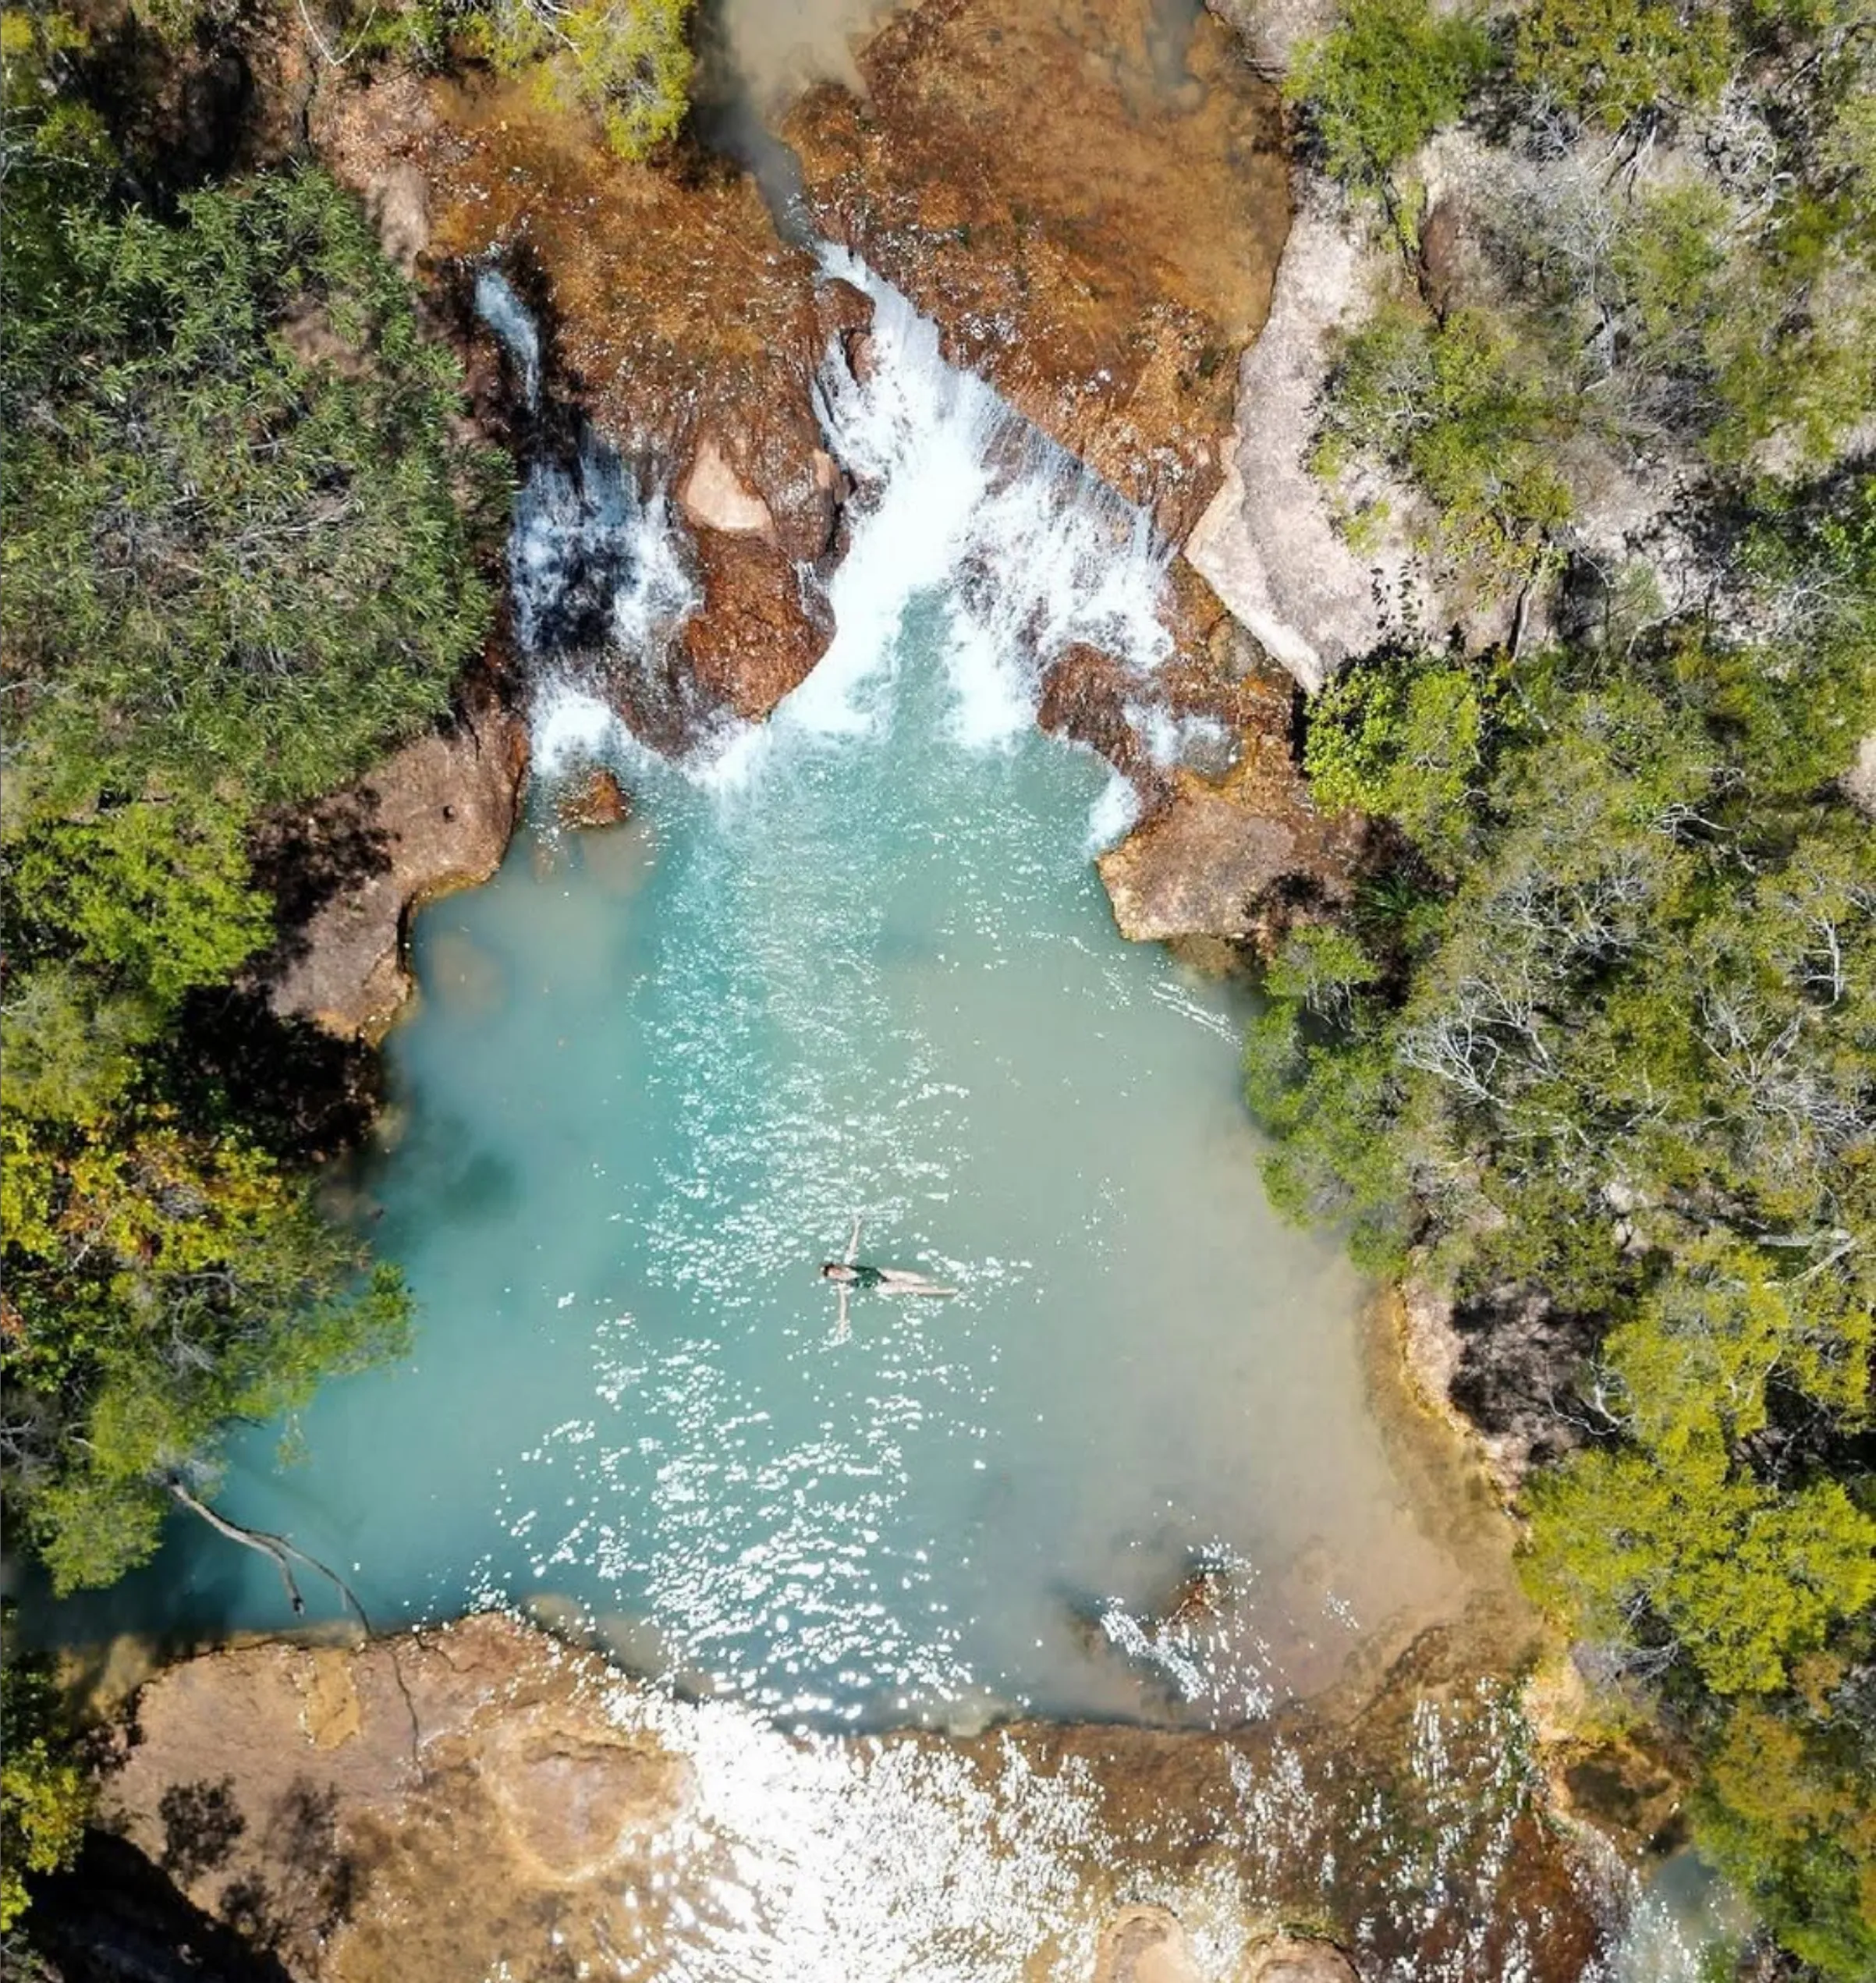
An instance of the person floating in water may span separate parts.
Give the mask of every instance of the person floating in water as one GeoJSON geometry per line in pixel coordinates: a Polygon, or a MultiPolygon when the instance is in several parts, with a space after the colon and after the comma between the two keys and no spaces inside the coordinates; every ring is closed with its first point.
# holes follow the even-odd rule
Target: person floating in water
{"type": "Polygon", "coordinates": [[[956,1296],[959,1289],[936,1283],[920,1273],[861,1263],[856,1259],[862,1221],[856,1215],[849,1246],[842,1261],[825,1262],[819,1271],[822,1279],[835,1284],[838,1292],[838,1311],[834,1341],[846,1341],[850,1332],[849,1300],[853,1291],[872,1292],[889,1296],[941,1297],[956,1296]]]}

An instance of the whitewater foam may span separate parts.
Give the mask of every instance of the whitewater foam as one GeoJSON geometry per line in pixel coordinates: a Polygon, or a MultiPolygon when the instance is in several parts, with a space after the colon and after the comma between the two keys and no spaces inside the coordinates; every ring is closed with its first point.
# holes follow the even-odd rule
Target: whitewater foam
{"type": "Polygon", "coordinates": [[[859,484],[851,548],[829,587],[838,635],[827,657],[784,708],[792,723],[831,736],[871,727],[864,692],[889,679],[892,637],[908,609],[922,598],[944,598],[945,664],[953,690],[952,735],[967,750],[1002,747],[1033,723],[1043,669],[1076,641],[1100,647],[1144,676],[1158,666],[1172,645],[1159,614],[1170,548],[1157,540],[1147,513],[1130,504],[1002,401],[985,381],[944,360],[935,325],[850,253],[828,247],[821,257],[826,272],[864,289],[874,304],[868,365],[860,379],[833,347],[817,379],[817,409],[831,449],[859,484]]]}
{"type": "Polygon", "coordinates": [[[498,268],[487,264],[477,271],[473,294],[476,313],[503,344],[521,375],[525,402],[530,411],[538,405],[541,373],[539,335],[534,319],[498,268]]]}
{"type": "Polygon", "coordinates": [[[534,694],[530,715],[532,764],[536,774],[549,779],[561,779],[571,772],[597,763],[612,761],[633,748],[633,741],[616,713],[598,697],[556,676],[543,681],[534,694]]]}
{"type": "Polygon", "coordinates": [[[1137,821],[1141,807],[1139,794],[1130,780],[1118,770],[1114,770],[1090,808],[1084,851],[1091,857],[1108,850],[1123,839],[1137,821]]]}
{"type": "MultiPolygon", "coordinates": [[[[934,325],[850,254],[829,247],[821,255],[825,271],[864,289],[874,303],[870,362],[862,380],[832,345],[816,381],[816,408],[830,449],[856,481],[849,548],[828,587],[836,634],[825,655],[762,729],[725,719],[711,725],[683,768],[692,782],[733,793],[793,742],[832,742],[877,729],[893,683],[899,629],[908,613],[926,608],[941,616],[952,740],[969,751],[1003,750],[1033,725],[1044,669],[1069,645],[1083,642],[1115,656],[1144,681],[1171,651],[1161,609],[1170,548],[1157,538],[1150,520],[1009,407],[984,381],[945,361],[934,325]]],[[[619,456],[590,436],[572,465],[537,463],[518,502],[509,552],[517,626],[524,648],[547,665],[537,701],[537,761],[546,770],[559,761],[574,708],[600,701],[569,651],[602,644],[630,665],[645,666],[697,602],[678,525],[660,491],[640,502],[619,456]],[[603,644],[591,630],[602,608],[607,621],[603,644]]],[[[1112,788],[1090,820],[1090,835],[1105,844],[1131,823],[1132,796],[1112,788]]],[[[626,747],[622,725],[587,735],[587,753],[615,758],[626,747]]],[[[495,302],[520,308],[501,278],[488,271],[495,302]]]]}

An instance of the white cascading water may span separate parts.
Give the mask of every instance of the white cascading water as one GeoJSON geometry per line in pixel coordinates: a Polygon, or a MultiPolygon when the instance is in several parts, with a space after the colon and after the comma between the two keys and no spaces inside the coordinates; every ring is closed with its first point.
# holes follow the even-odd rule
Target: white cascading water
{"type": "Polygon", "coordinates": [[[681,544],[661,490],[642,498],[621,456],[587,430],[571,463],[537,459],[516,498],[508,551],[516,637],[527,654],[549,662],[580,651],[601,651],[628,658],[660,652],[697,602],[697,588],[683,562],[681,544]]]}
{"type": "MultiPolygon", "coordinates": [[[[638,476],[615,449],[583,424],[576,452],[564,463],[541,455],[533,460],[516,501],[507,554],[516,638],[523,651],[539,662],[559,662],[576,654],[602,652],[640,662],[660,654],[698,601],[697,589],[685,562],[682,541],[661,487],[641,494],[638,476]]],[[[538,411],[541,377],[539,332],[532,315],[498,269],[486,265],[477,271],[473,297],[477,314],[501,341],[520,378],[527,410],[538,411]]]]}
{"type": "MultiPolygon", "coordinates": [[[[831,450],[856,483],[849,550],[827,587],[836,632],[828,653],[763,727],[718,722],[683,768],[695,781],[733,789],[792,736],[832,738],[867,729],[878,719],[903,615],[919,598],[943,598],[954,740],[967,749],[998,748],[1033,726],[1043,669],[1069,645],[1083,642],[1119,659],[1140,677],[1144,693],[1172,644],[1160,614],[1170,548],[1156,537],[1151,520],[1007,406],[984,381],[943,360],[935,326],[853,256],[830,247],[821,254],[825,271],[863,289],[875,305],[865,379],[857,378],[832,349],[817,381],[816,406],[831,450]]],[[[597,502],[556,470],[537,469],[518,505],[512,560],[525,645],[550,661],[539,631],[567,617],[562,600],[615,546],[612,562],[626,576],[615,610],[615,643],[625,653],[663,637],[693,605],[676,525],[663,502],[623,503],[612,481],[589,474],[597,502]]],[[[602,757],[644,762],[605,701],[576,671],[547,667],[535,688],[535,761],[545,775],[602,757]]],[[[1226,743],[1218,725],[1144,704],[1139,717],[1157,762],[1217,758],[1226,743]]],[[[1094,803],[1087,831],[1090,853],[1122,837],[1138,815],[1137,796],[1117,773],[1094,803]]]]}
{"type": "Polygon", "coordinates": [[[824,268],[866,292],[874,304],[867,378],[859,380],[835,354],[821,371],[817,404],[831,449],[864,492],[853,548],[831,587],[839,633],[835,653],[796,694],[793,715],[825,729],[853,727],[861,719],[849,698],[867,667],[886,655],[907,602],[920,594],[945,594],[952,623],[948,662],[956,693],[956,736],[966,746],[998,743],[1033,723],[1040,669],[1072,643],[1086,643],[1147,674],[1171,650],[1159,612],[1169,548],[1156,540],[1151,520],[1012,410],[984,381],[944,361],[935,326],[850,254],[825,249],[824,268]]]}
{"type": "Polygon", "coordinates": [[[491,264],[477,269],[473,297],[477,314],[505,347],[520,376],[524,403],[530,412],[537,407],[541,380],[539,333],[534,319],[504,276],[491,264]]]}

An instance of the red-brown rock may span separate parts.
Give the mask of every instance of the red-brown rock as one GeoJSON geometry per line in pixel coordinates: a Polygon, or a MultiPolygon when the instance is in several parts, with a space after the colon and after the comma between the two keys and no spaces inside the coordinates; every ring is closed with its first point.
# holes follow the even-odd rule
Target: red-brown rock
{"type": "Polygon", "coordinates": [[[629,816],[629,800],[617,778],[609,769],[595,767],[580,782],[562,794],[555,805],[556,818],[563,827],[577,830],[598,830],[620,824],[629,816]]]}
{"type": "Polygon", "coordinates": [[[679,637],[693,680],[707,698],[747,719],[760,719],[806,676],[828,645],[833,629],[824,603],[805,590],[800,570],[782,550],[758,537],[732,536],[707,528],[697,531],[696,549],[704,601],[679,637]]]}
{"type": "Polygon", "coordinates": [[[785,128],[801,160],[808,205],[824,232],[854,247],[939,324],[948,356],[983,371],[1020,410],[1131,498],[1153,503],[1168,534],[1182,538],[1219,483],[1238,356],[1261,323],[1289,217],[1287,172],[1276,91],[1243,61],[1228,28],[1201,14],[1183,48],[1139,0],[931,0],[892,20],[859,54],[865,102],[828,83],[809,93],[785,128]]]}

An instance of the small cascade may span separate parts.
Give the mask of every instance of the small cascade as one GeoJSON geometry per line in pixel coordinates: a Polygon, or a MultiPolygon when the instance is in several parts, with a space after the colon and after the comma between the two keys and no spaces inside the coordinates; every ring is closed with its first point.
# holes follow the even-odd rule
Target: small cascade
{"type": "Polygon", "coordinates": [[[484,264],[477,271],[473,293],[476,313],[502,344],[521,376],[524,401],[530,412],[538,406],[541,378],[539,331],[533,317],[503,275],[493,264],[484,264]]]}
{"type": "Polygon", "coordinates": [[[660,652],[697,601],[695,585],[684,563],[680,538],[661,490],[642,498],[620,455],[586,427],[571,461],[536,460],[517,498],[508,551],[516,635],[525,653],[543,661],[609,654],[629,658],[660,652]]]}
{"type": "MultiPolygon", "coordinates": [[[[828,586],[836,637],[817,669],[760,731],[700,708],[671,640],[698,601],[680,530],[661,491],[643,494],[628,463],[587,430],[572,459],[536,460],[518,498],[509,548],[516,623],[521,647],[537,663],[536,761],[544,767],[566,756],[577,733],[587,756],[630,754],[632,736],[683,759],[687,777],[720,787],[739,786],[795,735],[833,738],[875,727],[906,613],[925,601],[944,617],[952,739],[970,749],[1002,748],[1033,727],[1044,669],[1077,641],[1117,657],[1140,679],[1143,704],[1152,704],[1151,675],[1172,649],[1160,613],[1170,548],[1157,538],[1151,520],[1005,404],[984,380],[944,360],[934,325],[850,254],[825,247],[824,269],[865,289],[875,307],[864,378],[832,346],[817,381],[816,406],[829,449],[856,481],[849,551],[828,586]],[[594,716],[608,707],[624,711],[625,727],[594,716]]],[[[477,281],[477,308],[527,376],[539,359],[534,324],[505,280],[487,269],[477,281]]],[[[1089,827],[1090,845],[1108,844],[1130,823],[1137,802],[1120,786],[1105,793],[1089,827]]]]}
{"type": "Polygon", "coordinates": [[[875,305],[865,378],[858,378],[833,352],[817,381],[817,410],[832,450],[860,486],[853,547],[830,587],[839,636],[834,653],[797,694],[798,714],[820,728],[851,729],[864,720],[849,697],[915,598],[944,593],[950,623],[948,661],[957,698],[955,732],[966,745],[1001,744],[1033,722],[1042,669],[1069,644],[1086,642],[1148,676],[1172,648],[1160,612],[1170,548],[1158,540],[1148,512],[1132,505],[1008,406],[984,380],[944,360],[935,325],[849,252],[823,249],[824,269],[864,290],[875,305]]]}
{"type": "MultiPolygon", "coordinates": [[[[791,733],[835,736],[873,727],[903,619],[922,601],[942,612],[953,739],[969,748],[1002,748],[1034,725],[1043,672],[1066,648],[1080,642],[1117,658],[1140,679],[1142,706],[1153,706],[1152,675],[1172,646],[1161,615],[1170,548],[1158,538],[1148,511],[1132,505],[1003,402],[984,380],[944,360],[935,325],[849,253],[824,247],[824,270],[865,290],[875,306],[864,378],[832,346],[817,381],[816,407],[830,450],[855,481],[849,549],[828,587],[836,633],[830,651],[762,734],[701,707],[672,639],[699,600],[680,529],[663,495],[588,428],[570,458],[535,459],[517,500],[509,549],[519,644],[541,668],[543,709],[562,730],[569,695],[621,709],[629,732],[668,754],[682,754],[690,775],[722,785],[739,783],[791,733]]],[[[535,323],[500,272],[484,268],[476,281],[477,310],[507,348],[534,402],[541,363],[535,323]]],[[[1118,789],[1104,796],[1090,841],[1105,844],[1126,828],[1132,801],[1118,789]]]]}
{"type": "MultiPolygon", "coordinates": [[[[679,529],[664,493],[581,419],[571,455],[536,454],[516,500],[507,552],[516,638],[522,651],[537,665],[550,665],[555,681],[575,678],[633,711],[634,721],[661,743],[690,738],[708,717],[693,708],[682,675],[668,664],[672,640],[699,601],[679,529]]],[[[519,374],[529,412],[541,410],[541,357],[538,325],[505,278],[491,264],[478,270],[473,293],[477,314],[500,340],[519,374]]]]}

